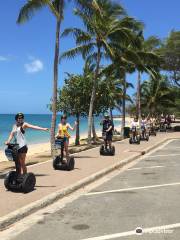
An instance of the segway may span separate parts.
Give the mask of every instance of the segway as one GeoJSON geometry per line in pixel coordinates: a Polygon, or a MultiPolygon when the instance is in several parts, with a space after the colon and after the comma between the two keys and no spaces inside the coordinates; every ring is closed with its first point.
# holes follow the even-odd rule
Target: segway
{"type": "Polygon", "coordinates": [[[150,141],[149,140],[149,136],[146,132],[146,130],[145,126],[141,126],[141,131],[140,140],[150,141]]]}
{"type": "Polygon", "coordinates": [[[5,150],[5,154],[9,161],[14,161],[15,163],[16,171],[10,171],[5,177],[4,181],[4,185],[7,190],[20,192],[27,193],[33,191],[36,183],[36,179],[34,174],[33,173],[19,174],[20,170],[19,172],[20,167],[18,159],[18,149],[19,145],[17,144],[8,144],[8,146],[5,150]]]}
{"type": "Polygon", "coordinates": [[[167,124],[165,123],[160,123],[160,127],[159,131],[162,132],[167,132],[167,124]]]}
{"type": "Polygon", "coordinates": [[[138,133],[137,132],[137,131],[136,127],[132,127],[131,132],[130,138],[129,141],[130,144],[140,144],[140,137],[138,133]]]}
{"type": "Polygon", "coordinates": [[[60,170],[69,171],[73,170],[75,165],[75,161],[73,156],[69,156],[68,160],[66,162],[64,159],[64,138],[57,138],[55,141],[55,146],[54,144],[55,151],[59,151],[60,149],[60,154],[58,154],[58,155],[54,157],[53,162],[53,168],[56,170],[60,170]]]}
{"type": "Polygon", "coordinates": [[[115,146],[112,146],[110,149],[107,138],[107,133],[103,133],[104,144],[100,146],[100,155],[110,156],[114,156],[115,154],[115,146]]]}
{"type": "Polygon", "coordinates": [[[156,136],[157,135],[156,130],[156,129],[151,123],[149,131],[149,136],[156,136]]]}

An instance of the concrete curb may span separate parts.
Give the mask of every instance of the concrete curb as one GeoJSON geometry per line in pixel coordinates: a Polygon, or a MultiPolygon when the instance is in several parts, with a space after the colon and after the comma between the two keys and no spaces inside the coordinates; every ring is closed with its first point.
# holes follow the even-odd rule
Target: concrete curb
{"type": "Polygon", "coordinates": [[[153,149],[156,148],[167,141],[173,139],[177,139],[175,138],[167,138],[142,151],[138,153],[134,153],[134,156],[127,158],[116,163],[104,169],[81,180],[76,183],[65,188],[57,191],[35,202],[15,211],[5,216],[0,218],[0,231],[4,230],[6,228],[16,222],[37,211],[47,206],[64,197],[93,182],[101,178],[111,172],[135,160],[141,156],[149,152],[153,149]]]}

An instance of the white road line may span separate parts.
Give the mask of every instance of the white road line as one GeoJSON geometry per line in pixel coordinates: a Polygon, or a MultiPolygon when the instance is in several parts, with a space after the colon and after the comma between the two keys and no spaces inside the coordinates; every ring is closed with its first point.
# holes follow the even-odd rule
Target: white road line
{"type": "Polygon", "coordinates": [[[171,147],[173,148],[169,147],[164,150],[168,150],[169,152],[169,150],[180,149],[180,147],[171,147]]]}
{"type": "Polygon", "coordinates": [[[180,154],[163,154],[165,155],[161,154],[163,155],[155,155],[147,156],[152,158],[157,157],[162,157],[175,156],[180,156],[180,154]]]}
{"type": "Polygon", "coordinates": [[[166,187],[171,186],[180,185],[180,182],[177,182],[173,183],[158,185],[154,185],[139,187],[130,188],[122,189],[113,190],[98,192],[90,192],[84,195],[87,195],[85,196],[97,195],[111,193],[123,192],[127,191],[138,190],[150,189],[155,188],[166,187]]]}
{"type": "Polygon", "coordinates": [[[156,166],[146,167],[132,168],[128,169],[128,171],[131,171],[145,169],[149,169],[160,168],[164,168],[167,166],[163,166],[160,165],[156,166]]]}
{"type": "MultiPolygon", "coordinates": [[[[149,228],[145,228],[144,227],[143,232],[142,234],[160,233],[164,233],[165,231],[173,229],[180,228],[180,223],[176,223],[176,224],[165,225],[154,227],[149,228]]],[[[96,237],[89,238],[83,239],[81,240],[105,240],[114,239],[122,237],[137,235],[136,231],[134,230],[125,232],[119,233],[117,233],[109,235],[107,235],[96,237]]]]}

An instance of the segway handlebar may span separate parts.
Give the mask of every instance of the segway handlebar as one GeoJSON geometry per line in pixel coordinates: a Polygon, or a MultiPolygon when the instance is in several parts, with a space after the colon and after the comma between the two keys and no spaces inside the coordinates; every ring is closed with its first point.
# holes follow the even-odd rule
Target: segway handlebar
{"type": "Polygon", "coordinates": [[[15,147],[19,146],[19,144],[11,143],[6,143],[8,144],[4,144],[11,147],[15,147]]]}

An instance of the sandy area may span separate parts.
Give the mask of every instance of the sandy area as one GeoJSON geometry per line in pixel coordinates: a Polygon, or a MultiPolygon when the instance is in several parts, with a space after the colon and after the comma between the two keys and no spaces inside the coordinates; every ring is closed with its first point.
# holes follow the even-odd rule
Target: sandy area
{"type": "MultiPolygon", "coordinates": [[[[132,120],[132,118],[128,116],[127,118],[126,116],[126,126],[129,126],[132,120]]],[[[122,118],[114,118],[114,122],[117,121],[122,121],[122,118]]],[[[118,129],[117,129],[118,131],[120,130],[118,129]]]]}

